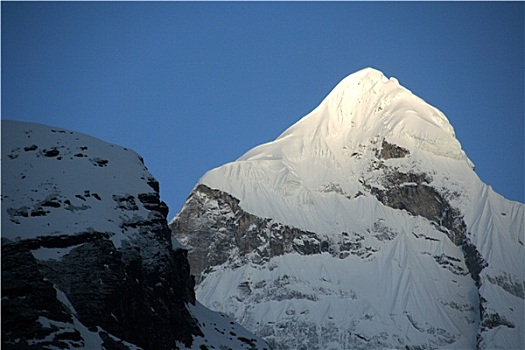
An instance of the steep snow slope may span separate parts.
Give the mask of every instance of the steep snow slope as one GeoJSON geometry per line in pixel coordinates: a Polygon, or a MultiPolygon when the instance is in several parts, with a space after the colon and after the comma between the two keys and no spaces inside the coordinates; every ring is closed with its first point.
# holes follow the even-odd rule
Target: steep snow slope
{"type": "Polygon", "coordinates": [[[2,120],[2,219],[1,223],[2,245],[2,348],[67,349],[73,348],[92,349],[162,349],[185,348],[204,349],[265,347],[266,343],[226,317],[205,308],[195,301],[194,282],[190,275],[186,252],[177,240],[170,235],[166,219],[168,208],[159,198],[159,185],[146,168],[140,156],[130,150],[81,134],[41,125],[2,120]]]}
{"type": "Polygon", "coordinates": [[[354,197],[357,193],[366,191],[366,184],[382,173],[382,169],[369,169],[379,160],[375,150],[381,149],[382,141],[410,150],[410,154],[400,160],[396,159],[385,160],[386,164],[403,172],[416,172],[434,175],[433,186],[447,187],[455,191],[465,190],[476,176],[469,161],[455,137],[453,130],[443,114],[400,86],[395,79],[388,79],[380,72],[367,68],[344,79],[315,110],[288,129],[275,141],[256,147],[241,157],[238,161],[224,165],[205,174],[200,182],[225,191],[241,201],[244,210],[262,217],[270,217],[294,226],[319,233],[339,233],[342,229],[332,220],[333,214],[327,216],[327,211],[337,210],[336,216],[347,216],[346,221],[338,224],[346,228],[353,220],[347,207],[355,204],[351,201],[344,201],[327,207],[324,202],[333,194],[354,197]],[[451,183],[449,176],[453,176],[455,181],[451,183]],[[331,219],[319,222],[322,217],[331,219]]]}
{"type": "Polygon", "coordinates": [[[524,205],[504,199],[481,182],[455,136],[452,126],[442,113],[378,71],[368,68],[351,75],[338,84],[316,109],[293,125],[274,141],[254,148],[237,160],[206,173],[170,225],[174,233],[190,250],[189,257],[193,272],[198,274],[197,298],[211,308],[228,313],[248,328],[282,348],[325,349],[402,347],[443,348],[524,348],[524,205]]]}

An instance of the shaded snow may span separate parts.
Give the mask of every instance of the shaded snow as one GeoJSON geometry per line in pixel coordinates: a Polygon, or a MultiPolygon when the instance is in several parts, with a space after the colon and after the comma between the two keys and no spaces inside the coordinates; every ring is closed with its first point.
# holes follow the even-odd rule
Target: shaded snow
{"type": "Polygon", "coordinates": [[[146,182],[153,178],[138,155],[131,150],[82,134],[42,125],[3,120],[2,125],[2,161],[6,166],[2,170],[2,237],[15,240],[21,237],[28,238],[53,235],[72,235],[83,232],[95,231],[111,233],[114,244],[119,248],[123,240],[128,240],[133,230],[122,226],[126,222],[130,222],[139,217],[148,217],[149,212],[138,199],[138,194],[155,192],[146,182]],[[118,201],[117,198],[133,198],[134,206],[127,202],[118,201]],[[136,181],[141,178],[145,181],[136,181]]]}
{"type": "Polygon", "coordinates": [[[269,349],[268,345],[258,337],[256,337],[239,324],[234,322],[231,318],[223,314],[209,310],[197,301],[195,305],[186,305],[193,316],[199,322],[199,326],[205,337],[195,337],[192,344],[191,349],[203,349],[205,347],[210,350],[215,349],[235,349],[250,348],[263,350],[264,349],[269,349]]]}
{"type": "Polygon", "coordinates": [[[58,260],[62,259],[65,255],[69,254],[73,250],[81,245],[74,245],[63,248],[47,248],[41,247],[37,249],[31,251],[35,259],[44,261],[47,260],[58,260]]]}

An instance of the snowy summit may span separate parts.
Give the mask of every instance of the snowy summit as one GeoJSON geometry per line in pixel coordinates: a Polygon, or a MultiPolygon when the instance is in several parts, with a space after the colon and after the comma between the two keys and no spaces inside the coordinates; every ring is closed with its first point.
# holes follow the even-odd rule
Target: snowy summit
{"type": "Polygon", "coordinates": [[[524,348],[524,318],[524,205],[506,200],[479,179],[444,114],[378,70],[367,68],[350,75],[339,83],[317,108],[286,130],[274,141],[253,148],[237,160],[207,172],[200,180],[183,207],[170,224],[173,232],[188,249],[192,272],[198,275],[197,298],[210,308],[227,313],[278,348],[286,349],[457,348],[524,348]]]}
{"type": "MultiPolygon", "coordinates": [[[[264,217],[270,217],[303,229],[323,233],[339,233],[342,225],[347,228],[351,223],[346,212],[353,211],[351,200],[333,201],[334,207],[326,205],[327,195],[325,189],[337,186],[339,195],[354,197],[357,193],[364,193],[366,184],[375,174],[368,169],[377,157],[375,152],[383,142],[408,150],[409,154],[401,160],[391,159],[387,163],[398,165],[400,171],[410,171],[417,168],[419,172],[431,173],[439,169],[448,176],[456,176],[458,181],[470,182],[470,177],[476,177],[472,170],[473,166],[466,156],[456,138],[452,127],[444,115],[401,86],[394,78],[388,79],[379,71],[368,68],[349,76],[340,83],[316,109],[288,129],[276,140],[251,149],[237,161],[208,172],[199,182],[214,188],[219,188],[239,199],[244,209],[251,213],[264,217]],[[349,220],[338,224],[332,220],[333,215],[327,215],[326,210],[339,212],[349,220]],[[329,219],[320,222],[323,217],[329,219]]],[[[448,178],[446,186],[451,186],[448,178]]]]}

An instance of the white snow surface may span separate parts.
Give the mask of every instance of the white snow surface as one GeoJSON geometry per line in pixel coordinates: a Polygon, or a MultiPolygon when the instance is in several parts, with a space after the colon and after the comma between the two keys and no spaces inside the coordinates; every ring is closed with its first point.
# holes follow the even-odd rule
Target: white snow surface
{"type": "MultiPolygon", "coordinates": [[[[137,234],[133,228],[123,228],[121,224],[140,218],[147,218],[150,211],[137,199],[138,194],[155,192],[146,182],[154,179],[147,169],[140,156],[131,150],[79,133],[32,123],[4,120],[2,124],[2,237],[12,240],[33,238],[54,235],[74,235],[80,233],[93,231],[110,233],[113,242],[118,249],[124,241],[137,234]],[[125,201],[119,202],[117,198],[126,198],[134,196],[136,210],[130,210],[131,203],[125,201]]],[[[43,258],[42,249],[38,254],[43,258]]]]}
{"type": "Polygon", "coordinates": [[[243,210],[256,216],[314,233],[337,242],[343,232],[365,236],[365,242],[376,251],[368,260],[353,256],[340,259],[327,254],[308,255],[290,254],[272,258],[266,265],[228,262],[206,273],[197,288],[197,299],[210,308],[229,314],[246,327],[269,340],[296,348],[323,349],[403,347],[408,344],[442,348],[524,348],[525,212],[523,204],[506,200],[479,179],[455,136],[453,128],[442,113],[400,85],[395,78],[388,78],[375,69],[367,68],[349,76],[339,83],[317,108],[293,125],[274,141],[255,147],[237,160],[207,172],[198,182],[227,193],[238,199],[243,210]],[[488,265],[480,274],[482,287],[478,290],[465,265],[462,250],[425,218],[387,207],[371,195],[366,185],[381,187],[382,170],[374,166],[383,140],[410,151],[405,157],[384,160],[385,166],[403,173],[426,174],[432,181],[428,184],[444,195],[446,200],[463,215],[468,237],[488,265]],[[484,311],[498,313],[515,327],[480,328],[480,297],[485,300],[484,311]],[[369,237],[375,222],[395,233],[393,239],[381,241],[369,237]],[[439,256],[447,258],[449,263],[435,264],[439,256]]]}

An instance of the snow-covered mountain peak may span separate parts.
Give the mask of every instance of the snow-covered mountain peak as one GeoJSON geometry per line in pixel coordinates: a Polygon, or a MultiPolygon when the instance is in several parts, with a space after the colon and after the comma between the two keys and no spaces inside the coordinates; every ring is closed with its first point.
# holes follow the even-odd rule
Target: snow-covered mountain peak
{"type": "MultiPolygon", "coordinates": [[[[317,213],[325,204],[327,189],[338,188],[337,193],[349,199],[368,192],[366,187],[385,175],[386,170],[407,173],[427,174],[433,176],[433,186],[452,186],[456,192],[463,192],[468,199],[468,184],[479,180],[473,171],[473,165],[464,153],[451,125],[443,113],[400,85],[396,79],[387,77],[378,70],[366,68],[343,79],[314,110],[290,127],[275,140],[256,147],[246,153],[237,160],[206,173],[200,182],[212,188],[222,189],[239,199],[243,208],[262,217],[276,217],[303,229],[318,232],[341,232],[340,228],[331,220],[323,224],[317,219],[317,213]]],[[[349,205],[347,200],[342,206],[337,205],[336,211],[349,205]]],[[[347,207],[344,211],[356,212],[347,207]]]]}
{"type": "Polygon", "coordinates": [[[349,75],[341,81],[338,85],[345,84],[351,85],[358,84],[362,82],[370,82],[374,84],[378,82],[385,82],[389,80],[382,71],[371,67],[366,67],[349,75]]]}
{"type": "Polygon", "coordinates": [[[297,158],[298,154],[325,153],[319,148],[328,147],[331,154],[340,156],[367,144],[372,140],[384,139],[410,150],[416,150],[456,159],[467,160],[448,120],[439,110],[431,106],[400,85],[395,78],[388,78],[380,71],[370,68],[366,68],[348,76],[338,84],[316,109],[286,130],[276,141],[257,147],[242,156],[239,160],[246,160],[273,157],[297,158]]]}
{"type": "Polygon", "coordinates": [[[525,205],[505,200],[479,179],[444,114],[375,69],[367,68],[349,76],[339,83],[317,108],[293,125],[274,141],[255,147],[237,160],[210,171],[203,176],[170,226],[173,232],[189,250],[191,268],[198,278],[197,298],[210,307],[227,313],[280,349],[369,349],[402,348],[410,349],[523,348],[525,278],[523,270],[525,205]]]}

